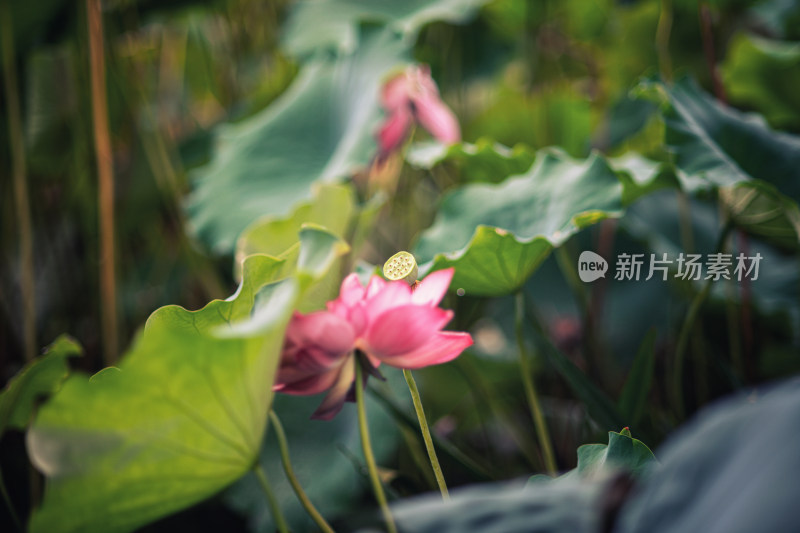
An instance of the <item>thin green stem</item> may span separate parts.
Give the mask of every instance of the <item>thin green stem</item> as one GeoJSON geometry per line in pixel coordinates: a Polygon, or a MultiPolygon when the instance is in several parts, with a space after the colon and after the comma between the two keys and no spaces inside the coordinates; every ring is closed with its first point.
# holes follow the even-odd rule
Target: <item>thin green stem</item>
{"type": "Polygon", "coordinates": [[[738,318],[737,307],[735,301],[737,289],[734,278],[727,285],[726,320],[727,321],[730,358],[735,372],[740,379],[744,379],[744,366],[743,362],[741,336],[738,325],[738,318]]]}
{"type": "Polygon", "coordinates": [[[722,80],[716,65],[716,58],[713,33],[712,28],[712,15],[708,1],[700,1],[698,6],[702,40],[704,52],[708,70],[712,81],[715,97],[726,105],[727,100],[722,80]]]}
{"type": "Polygon", "coordinates": [[[414,378],[410,370],[404,369],[403,374],[410,390],[415,410],[418,418],[421,431],[432,469],[436,479],[437,484],[444,500],[449,500],[449,495],[445,480],[440,466],[432,440],[431,435],[422,404],[420,395],[414,378]]]}
{"type": "MultiPolygon", "coordinates": [[[[474,460],[456,446],[445,439],[442,439],[432,435],[435,444],[442,453],[451,459],[461,464],[465,469],[469,471],[475,480],[480,481],[492,481],[500,479],[500,477],[489,471],[481,464],[474,460]]],[[[417,425],[411,415],[407,413],[405,409],[401,408],[386,390],[370,386],[369,390],[376,400],[380,402],[397,421],[413,431],[416,431],[417,425]]]]}
{"type": "Polygon", "coordinates": [[[582,344],[589,374],[601,384],[605,381],[603,359],[601,344],[596,336],[590,296],[575,267],[576,261],[575,257],[569,250],[570,242],[563,244],[555,249],[555,256],[560,269],[577,301],[578,309],[582,316],[583,338],[582,344]]]}
{"type": "Polygon", "coordinates": [[[549,434],[540,406],[534,383],[530,366],[528,360],[528,354],[525,345],[523,326],[524,308],[524,293],[520,290],[515,297],[515,329],[519,350],[521,374],[526,395],[542,452],[546,468],[549,474],[555,476],[558,472],[549,434]]]}
{"type": "Polygon", "coordinates": [[[101,321],[103,333],[104,360],[107,365],[112,365],[116,362],[118,354],[118,330],[115,243],[115,232],[113,158],[110,138],[106,86],[106,78],[102,12],[100,0],[86,0],[89,36],[91,96],[95,150],[98,178],[98,188],[100,251],[101,321]]]}
{"type": "Polygon", "coordinates": [[[659,70],[663,81],[669,83],[672,79],[672,64],[669,49],[669,42],[673,19],[672,6],[671,0],[661,0],[660,7],[660,11],[656,33],[655,43],[658,57],[659,70]]]}
{"type": "Polygon", "coordinates": [[[426,484],[431,487],[436,487],[436,481],[432,471],[428,469],[429,463],[428,459],[423,449],[423,445],[415,428],[411,429],[404,424],[400,423],[398,427],[411,459],[418,469],[423,477],[426,484]]]}
{"type": "Polygon", "coordinates": [[[582,313],[588,314],[588,297],[584,285],[581,281],[577,272],[574,266],[574,261],[566,247],[564,245],[556,247],[555,252],[556,260],[560,269],[577,300],[579,306],[582,313]]]}
{"type": "Polygon", "coordinates": [[[709,366],[708,355],[709,351],[705,348],[705,344],[702,332],[702,322],[700,328],[693,328],[689,341],[691,345],[694,379],[695,398],[698,405],[704,405],[708,400],[708,364],[709,366]]]}
{"type": "Polygon", "coordinates": [[[502,420],[507,427],[510,435],[532,468],[537,469],[541,468],[540,458],[533,453],[534,443],[528,437],[527,432],[522,431],[514,417],[510,416],[499,402],[496,396],[484,382],[483,378],[470,359],[464,356],[456,358],[456,367],[462,372],[469,387],[480,401],[485,403],[488,410],[487,415],[492,416],[496,419],[502,420]]]}
{"type": "Polygon", "coordinates": [[[363,451],[374,493],[382,512],[387,529],[389,533],[398,533],[388,505],[382,485],[378,475],[377,468],[370,440],[364,399],[363,372],[359,358],[355,356],[354,363],[356,366],[356,375],[355,386],[357,409],[361,443],[363,451]]]}
{"type": "Polygon", "coordinates": [[[290,459],[287,439],[282,424],[274,411],[270,411],[269,417],[270,423],[274,429],[279,445],[281,458],[285,473],[291,485],[301,504],[320,530],[326,533],[334,533],[333,529],[326,521],[313,505],[300,484],[294,472],[290,459]]]}
{"type": "MultiPolygon", "coordinates": [[[[744,380],[749,376],[747,361],[751,361],[753,334],[753,322],[751,317],[752,307],[752,284],[750,279],[745,276],[741,281],[740,289],[741,329],[741,342],[740,351],[738,359],[734,359],[734,363],[740,372],[739,377],[744,380]]],[[[738,251],[742,253],[746,256],[749,256],[749,239],[747,235],[743,230],[737,231],[738,241],[738,251]]]]}
{"type": "Polygon", "coordinates": [[[691,206],[687,193],[682,190],[676,191],[677,199],[678,217],[681,242],[683,248],[686,253],[693,253],[695,247],[692,221],[691,206]]]}
{"type": "MultiPolygon", "coordinates": [[[[685,316],[677,341],[674,364],[672,388],[676,411],[679,419],[683,419],[684,415],[683,393],[682,388],[683,368],[685,356],[690,334],[698,317],[700,309],[710,293],[712,287],[713,279],[708,279],[704,287],[694,298],[685,316]]],[[[715,250],[719,253],[724,248],[725,242],[732,228],[731,224],[726,224],[721,234],[715,250]]]]}
{"type": "Polygon", "coordinates": [[[688,342],[690,333],[698,315],[699,311],[710,292],[713,282],[709,279],[703,288],[694,298],[684,319],[679,335],[676,348],[674,372],[673,377],[673,392],[676,409],[679,419],[684,418],[684,412],[682,382],[684,357],[688,342]]]}
{"type": "Polygon", "coordinates": [[[10,515],[18,531],[23,531],[24,529],[15,509],[8,493],[2,476],[2,472],[0,470],[0,493],[6,505],[10,515]]]}
{"type": "Polygon", "coordinates": [[[262,489],[266,496],[269,507],[277,528],[280,533],[288,533],[289,529],[284,517],[279,507],[264,470],[257,462],[253,468],[253,473],[254,472],[262,489]]]}
{"type": "Polygon", "coordinates": [[[15,60],[13,26],[10,1],[3,1],[0,7],[0,33],[1,37],[3,73],[9,136],[10,152],[16,219],[19,230],[19,264],[23,327],[24,351],[26,361],[30,361],[35,357],[37,349],[36,340],[36,325],[33,230],[28,189],[21,107],[17,84],[17,74],[15,60]]]}

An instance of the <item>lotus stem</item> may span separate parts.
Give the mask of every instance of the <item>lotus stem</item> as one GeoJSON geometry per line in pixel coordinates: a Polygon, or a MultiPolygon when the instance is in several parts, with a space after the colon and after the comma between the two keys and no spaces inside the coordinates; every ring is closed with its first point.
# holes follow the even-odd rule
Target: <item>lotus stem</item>
{"type": "Polygon", "coordinates": [[[326,533],[334,533],[333,529],[322,516],[313,505],[300,484],[294,472],[290,459],[287,439],[282,425],[277,415],[274,411],[270,411],[269,417],[270,423],[273,427],[278,441],[282,463],[287,477],[291,485],[301,504],[320,530],[326,533]]]}
{"type": "Polygon", "coordinates": [[[672,64],[669,49],[669,42],[673,19],[672,0],[661,0],[659,17],[657,26],[655,43],[658,57],[658,63],[661,76],[664,82],[669,83],[672,81],[672,64]]]}
{"type": "Polygon", "coordinates": [[[258,463],[252,468],[262,489],[265,494],[272,516],[275,521],[277,529],[281,533],[289,533],[289,528],[275,498],[265,471],[258,463]]]}
{"type": "MultiPolygon", "coordinates": [[[[676,348],[673,374],[672,391],[674,398],[676,411],[679,418],[683,418],[684,412],[682,384],[683,364],[690,334],[697,319],[700,309],[711,291],[713,280],[707,279],[704,288],[695,296],[687,312],[678,337],[676,348]]],[[[728,236],[732,228],[731,223],[728,223],[723,229],[715,248],[716,252],[721,252],[724,248],[728,236]]]]}
{"type": "Polygon", "coordinates": [[[118,340],[117,301],[115,255],[115,233],[113,163],[109,129],[105,76],[105,64],[103,38],[103,20],[100,0],[87,0],[90,58],[91,96],[95,150],[98,178],[98,188],[100,251],[101,319],[103,334],[104,361],[109,366],[114,364],[117,358],[118,340]]]}
{"type": "Polygon", "coordinates": [[[37,350],[36,339],[35,280],[33,234],[28,186],[26,176],[26,167],[24,141],[22,126],[20,98],[17,88],[17,74],[15,66],[14,38],[11,8],[11,2],[3,2],[0,6],[0,32],[2,43],[2,62],[8,124],[10,151],[16,220],[19,228],[20,244],[19,253],[20,289],[22,305],[23,333],[25,360],[30,361],[35,357],[37,350]]]}
{"type": "Polygon", "coordinates": [[[547,472],[552,476],[557,475],[557,468],[548,429],[542,412],[532,376],[532,370],[528,362],[528,356],[525,344],[523,328],[524,306],[524,294],[520,289],[515,296],[515,328],[519,350],[520,366],[524,388],[542,452],[547,472]]]}
{"type": "Polygon", "coordinates": [[[356,372],[355,389],[359,428],[362,447],[370,478],[374,493],[380,507],[387,529],[389,533],[398,533],[390,510],[386,498],[381,482],[378,475],[377,468],[370,440],[364,398],[363,375],[363,371],[359,357],[354,357],[354,363],[356,366],[356,372]]]}
{"type": "Polygon", "coordinates": [[[425,445],[433,472],[438,486],[444,500],[449,500],[449,494],[445,480],[436,453],[429,428],[423,408],[420,395],[414,378],[410,370],[403,369],[403,374],[409,387],[425,445]]]}

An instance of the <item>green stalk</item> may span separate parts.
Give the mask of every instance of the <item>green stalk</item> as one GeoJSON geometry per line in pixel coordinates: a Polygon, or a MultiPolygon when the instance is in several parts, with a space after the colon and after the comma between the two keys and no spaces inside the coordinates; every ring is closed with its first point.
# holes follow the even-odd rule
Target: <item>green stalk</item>
{"type": "Polygon", "coordinates": [[[605,382],[605,376],[601,344],[597,336],[594,322],[595,318],[592,312],[591,298],[575,267],[577,262],[569,250],[570,243],[564,243],[563,245],[555,248],[555,257],[560,269],[577,301],[578,309],[581,314],[582,320],[583,339],[582,343],[589,374],[595,378],[597,382],[601,384],[605,382]]]}
{"type": "Polygon", "coordinates": [[[695,248],[692,222],[691,207],[689,198],[686,192],[682,190],[676,191],[678,212],[679,227],[681,243],[686,253],[693,253],[695,248]]]}
{"type": "Polygon", "coordinates": [[[209,261],[195,248],[186,229],[186,221],[180,206],[182,201],[181,183],[180,176],[183,171],[179,163],[174,164],[175,159],[170,154],[175,152],[174,144],[168,142],[163,132],[158,128],[156,114],[151,110],[142,83],[137,84],[137,76],[129,75],[130,84],[120,87],[127,104],[142,110],[145,119],[138,122],[139,137],[145,157],[149,165],[157,186],[165,197],[171,222],[175,227],[175,237],[178,242],[177,248],[181,251],[192,272],[196,274],[209,299],[223,298],[227,292],[213,268],[209,268],[209,261]],[[143,124],[148,123],[153,126],[148,129],[143,124]]]}
{"type": "MultiPolygon", "coordinates": [[[[3,1],[0,5],[0,46],[2,50],[2,66],[8,123],[11,165],[16,219],[19,230],[19,254],[20,288],[22,311],[23,345],[25,361],[30,361],[35,358],[37,351],[36,326],[34,243],[25,154],[24,139],[15,57],[12,13],[10,1],[3,1]]],[[[40,479],[36,470],[29,464],[29,489],[32,506],[37,505],[40,497],[40,479]]],[[[10,506],[11,502],[0,479],[3,496],[10,506]]],[[[14,522],[19,523],[15,510],[9,507],[14,522]]]]}
{"type": "Polygon", "coordinates": [[[268,480],[266,473],[260,465],[257,462],[253,469],[260,485],[266,496],[269,507],[277,528],[280,533],[289,533],[289,529],[284,517],[280,510],[268,480]]]}
{"type": "Polygon", "coordinates": [[[727,100],[722,80],[716,65],[716,58],[712,26],[712,16],[708,1],[699,1],[699,13],[702,41],[707,67],[712,80],[715,97],[726,105],[727,100]]]}
{"type": "Polygon", "coordinates": [[[285,473],[301,504],[320,530],[326,533],[334,533],[333,529],[325,520],[313,505],[297,479],[291,464],[286,436],[280,420],[274,411],[270,411],[269,416],[270,423],[273,427],[279,444],[280,454],[285,473]]]}
{"type": "MultiPolygon", "coordinates": [[[[710,293],[713,281],[709,278],[703,288],[695,297],[691,303],[683,322],[678,338],[676,348],[673,374],[672,391],[675,403],[676,411],[679,419],[683,419],[684,415],[683,394],[682,387],[683,367],[686,349],[688,344],[689,336],[697,319],[700,309],[710,293]]],[[[725,242],[732,228],[729,222],[724,228],[721,234],[715,249],[717,253],[724,249],[725,242]]]]}
{"type": "Polygon", "coordinates": [[[18,531],[23,531],[24,529],[15,509],[8,493],[2,476],[2,472],[0,470],[0,494],[2,494],[3,501],[6,505],[10,515],[18,531]]]}
{"type": "Polygon", "coordinates": [[[356,375],[355,386],[357,409],[361,443],[371,482],[376,499],[379,504],[387,529],[389,533],[398,533],[393,518],[391,514],[381,482],[378,476],[377,468],[370,440],[364,399],[363,372],[359,358],[355,356],[354,363],[356,366],[356,375]]]}
{"type": "Polygon", "coordinates": [[[3,1],[0,8],[3,74],[7,113],[15,209],[20,238],[20,255],[19,259],[20,279],[20,288],[22,304],[23,332],[25,360],[30,362],[35,356],[37,351],[36,338],[35,284],[34,275],[33,235],[28,186],[26,178],[26,165],[20,101],[17,85],[12,17],[10,1],[3,1]]]}
{"type": "MultiPolygon", "coordinates": [[[[471,458],[457,447],[445,439],[441,439],[432,434],[432,438],[435,444],[444,455],[459,463],[478,481],[492,481],[500,479],[500,477],[490,472],[481,464],[471,458]]],[[[395,419],[398,423],[402,424],[407,428],[415,432],[417,425],[411,415],[409,414],[393,400],[388,392],[375,387],[370,387],[369,391],[388,411],[395,419]]]]}
{"type": "MultiPolygon", "coordinates": [[[[484,382],[483,378],[468,358],[462,356],[456,359],[456,366],[462,373],[469,387],[477,399],[484,401],[488,410],[488,415],[500,420],[507,426],[510,436],[526,459],[531,467],[535,469],[541,468],[540,458],[532,450],[536,446],[528,437],[528,433],[522,430],[514,417],[509,415],[489,388],[484,382]]],[[[487,434],[487,441],[490,439],[487,434]]]]}
{"type": "Polygon", "coordinates": [[[669,83],[672,81],[672,64],[669,49],[669,42],[673,19],[672,6],[671,0],[661,0],[660,5],[660,11],[656,33],[655,43],[658,57],[659,71],[664,82],[669,83]]]}
{"type": "Polygon", "coordinates": [[[726,318],[728,329],[729,350],[731,355],[731,361],[738,378],[744,379],[744,365],[743,361],[741,337],[738,330],[738,318],[737,309],[734,301],[736,294],[736,287],[733,279],[727,284],[728,290],[726,309],[726,318]]]}
{"type": "Polygon", "coordinates": [[[520,367],[524,388],[529,406],[548,473],[554,477],[558,472],[549,434],[540,406],[532,376],[532,370],[528,363],[528,356],[525,344],[523,328],[524,306],[524,293],[520,290],[515,297],[515,327],[520,359],[520,367]]]}
{"type": "Polygon", "coordinates": [[[588,315],[589,299],[585,289],[584,284],[580,279],[578,274],[574,266],[575,261],[566,248],[566,244],[555,248],[555,257],[558,265],[576,299],[579,306],[580,310],[584,315],[588,315]]]}
{"type": "Polygon", "coordinates": [[[444,500],[449,500],[449,495],[445,480],[440,466],[432,440],[431,435],[422,404],[420,395],[414,378],[410,370],[403,369],[403,374],[409,387],[425,445],[433,472],[438,486],[444,500]]]}
{"type": "Polygon", "coordinates": [[[410,428],[404,424],[400,423],[398,427],[405,445],[408,450],[412,461],[419,471],[427,485],[432,488],[436,488],[436,481],[432,471],[428,470],[429,462],[427,457],[423,449],[423,444],[418,436],[416,427],[410,428]]]}
{"type": "Polygon", "coordinates": [[[679,419],[683,419],[684,415],[683,395],[682,386],[683,365],[690,332],[697,318],[699,311],[710,292],[713,282],[708,280],[702,290],[695,296],[685,317],[679,335],[676,348],[675,362],[673,378],[673,393],[676,404],[676,409],[679,419]]]}
{"type": "Polygon", "coordinates": [[[702,321],[700,321],[699,328],[694,328],[690,336],[691,350],[693,354],[695,395],[697,404],[702,405],[708,401],[708,380],[709,352],[705,347],[705,343],[702,334],[702,321]]]}
{"type": "Polygon", "coordinates": [[[100,0],[86,0],[89,32],[91,96],[96,161],[98,176],[98,197],[99,209],[101,312],[101,321],[103,333],[104,361],[106,365],[113,365],[117,359],[118,343],[117,299],[115,256],[115,236],[113,158],[110,138],[106,86],[106,76],[103,37],[103,24],[100,0]]]}
{"type": "MultiPolygon", "coordinates": [[[[751,361],[753,334],[753,322],[751,317],[752,303],[752,281],[746,276],[741,280],[740,293],[741,345],[739,349],[738,359],[734,359],[734,364],[740,371],[740,377],[744,380],[748,373],[745,361],[751,361]]],[[[737,233],[738,239],[738,251],[743,253],[749,256],[748,235],[740,229],[737,233]]],[[[736,351],[731,356],[736,357],[736,351]]]]}

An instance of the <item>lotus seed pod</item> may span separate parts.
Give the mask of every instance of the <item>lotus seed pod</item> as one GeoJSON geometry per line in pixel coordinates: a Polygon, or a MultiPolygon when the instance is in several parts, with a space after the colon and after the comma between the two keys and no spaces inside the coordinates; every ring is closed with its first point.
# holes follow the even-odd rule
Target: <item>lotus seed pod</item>
{"type": "Polygon", "coordinates": [[[391,281],[402,280],[406,282],[410,285],[414,284],[418,275],[418,267],[415,259],[413,255],[406,251],[402,251],[397,253],[387,260],[383,267],[383,273],[386,278],[391,281]]]}

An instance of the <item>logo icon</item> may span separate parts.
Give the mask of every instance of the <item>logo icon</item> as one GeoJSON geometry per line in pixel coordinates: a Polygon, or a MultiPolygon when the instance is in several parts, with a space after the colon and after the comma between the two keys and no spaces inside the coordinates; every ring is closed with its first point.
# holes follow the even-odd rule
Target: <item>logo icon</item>
{"type": "Polygon", "coordinates": [[[578,261],[578,275],[582,282],[592,282],[602,277],[604,278],[605,274],[608,270],[608,263],[603,257],[591,251],[583,251],[580,255],[578,261]]]}

